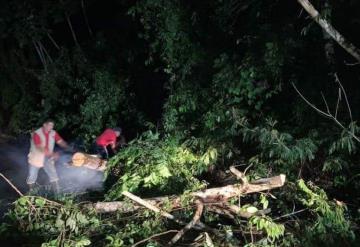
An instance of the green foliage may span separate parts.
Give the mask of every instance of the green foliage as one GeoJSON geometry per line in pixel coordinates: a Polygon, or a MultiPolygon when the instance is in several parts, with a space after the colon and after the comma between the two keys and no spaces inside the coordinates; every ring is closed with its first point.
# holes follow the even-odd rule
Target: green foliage
{"type": "Polygon", "coordinates": [[[182,192],[185,190],[191,190],[200,189],[203,185],[195,176],[199,175],[207,169],[209,165],[215,162],[217,157],[216,149],[210,148],[203,154],[194,153],[188,145],[182,144],[178,138],[170,137],[160,138],[159,133],[155,133],[148,131],[137,139],[132,141],[129,146],[122,150],[111,160],[107,170],[108,174],[119,166],[124,175],[120,177],[107,194],[107,199],[116,199],[120,197],[122,191],[131,191],[136,192],[150,190],[159,193],[167,193],[182,192]]]}
{"type": "Polygon", "coordinates": [[[23,196],[16,201],[13,209],[6,215],[12,224],[7,225],[8,229],[7,232],[10,233],[10,229],[14,230],[11,234],[18,233],[20,236],[24,234],[38,237],[37,241],[44,241],[41,246],[77,246],[79,247],[91,245],[91,242],[87,236],[93,231],[99,228],[100,222],[93,212],[79,209],[73,202],[69,201],[64,205],[41,197],[23,196]]]}
{"type": "Polygon", "coordinates": [[[81,126],[81,130],[88,140],[93,140],[102,130],[106,126],[115,126],[119,121],[119,112],[121,108],[125,111],[124,105],[126,101],[124,86],[122,81],[117,81],[109,72],[96,71],[94,75],[94,81],[93,88],[80,107],[80,112],[83,123],[81,126]]]}
{"type": "Polygon", "coordinates": [[[50,247],[56,247],[60,246],[65,247],[75,246],[79,247],[88,246],[132,246],[134,243],[164,230],[164,225],[163,218],[151,211],[141,211],[135,216],[131,216],[119,214],[108,217],[105,215],[100,216],[94,212],[91,208],[75,204],[70,198],[62,198],[61,202],[51,201],[41,197],[23,196],[14,203],[14,208],[7,213],[6,222],[0,225],[1,240],[8,236],[19,239],[22,241],[26,240],[35,246],[50,247]]]}
{"type": "Polygon", "coordinates": [[[130,9],[128,13],[134,17],[136,16],[140,16],[140,21],[144,27],[144,33],[139,36],[149,41],[150,50],[149,59],[144,63],[148,64],[152,62],[157,52],[165,63],[164,72],[170,75],[172,81],[178,78],[183,79],[190,74],[195,64],[199,62],[202,55],[200,46],[192,44],[190,32],[191,26],[187,21],[189,17],[186,13],[186,9],[182,5],[181,1],[175,0],[168,1],[162,0],[148,0],[139,2],[130,9]]]}
{"type": "MultiPolygon", "coordinates": [[[[164,223],[161,219],[152,212],[146,211],[141,214],[146,220],[140,221],[136,219],[130,220],[129,222],[125,222],[123,226],[119,227],[118,232],[111,234],[106,235],[106,247],[113,247],[131,246],[137,241],[141,240],[156,233],[164,230],[164,223]]],[[[151,239],[150,242],[147,246],[159,246],[154,243],[154,245],[151,245],[151,239]]]]}
{"type": "Polygon", "coordinates": [[[355,122],[353,122],[349,125],[349,129],[344,129],[341,133],[340,138],[332,143],[329,149],[329,155],[333,155],[336,151],[340,153],[347,153],[350,155],[355,153],[356,151],[356,146],[355,141],[352,135],[357,135],[355,134],[359,133],[360,128],[357,126],[355,122]]]}
{"type": "Polygon", "coordinates": [[[355,237],[352,227],[345,214],[346,208],[345,204],[338,202],[329,201],[329,200],[325,192],[321,189],[311,184],[306,185],[303,180],[299,180],[298,185],[304,195],[304,197],[300,199],[303,204],[309,208],[314,215],[316,219],[315,223],[307,229],[307,241],[320,241],[325,244],[329,245],[333,245],[342,240],[353,241],[355,237]]]}
{"type": "Polygon", "coordinates": [[[356,170],[356,165],[354,161],[357,159],[357,144],[353,136],[358,134],[359,128],[354,121],[352,122],[347,129],[345,129],[337,136],[331,139],[326,147],[328,154],[323,164],[322,170],[332,175],[335,187],[343,187],[348,184],[346,176],[347,172],[351,174],[353,170],[356,170]]]}
{"type": "Polygon", "coordinates": [[[312,161],[315,157],[315,152],[317,151],[317,147],[315,143],[309,138],[305,138],[297,140],[292,137],[289,133],[282,133],[275,129],[277,122],[270,119],[268,119],[264,127],[259,126],[254,128],[249,128],[246,121],[241,123],[244,127],[243,131],[244,135],[243,136],[245,141],[255,141],[259,144],[259,148],[261,152],[261,155],[263,158],[273,160],[274,164],[284,165],[285,162],[288,165],[292,165],[301,164],[307,161],[312,161]]]}
{"type": "Polygon", "coordinates": [[[284,235],[285,229],[284,225],[274,223],[271,218],[267,217],[262,217],[254,216],[249,220],[250,227],[255,226],[257,230],[265,231],[266,232],[267,240],[270,244],[274,242],[277,239],[284,235]]]}

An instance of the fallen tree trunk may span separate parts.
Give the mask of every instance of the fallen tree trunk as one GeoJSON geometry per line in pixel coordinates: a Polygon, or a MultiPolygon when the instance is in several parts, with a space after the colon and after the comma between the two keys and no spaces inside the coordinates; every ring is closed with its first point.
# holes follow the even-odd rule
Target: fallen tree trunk
{"type": "MultiPolygon", "coordinates": [[[[229,185],[228,186],[213,188],[202,191],[192,193],[195,199],[201,199],[202,202],[206,204],[214,204],[228,201],[230,199],[241,195],[265,191],[284,186],[286,176],[282,174],[281,175],[269,178],[262,179],[256,180],[250,183],[229,185]]],[[[86,207],[94,209],[99,213],[109,213],[117,211],[124,213],[132,212],[143,208],[143,206],[132,203],[134,202],[115,201],[113,202],[99,202],[91,204],[87,204],[86,207]]],[[[165,197],[159,197],[155,198],[143,199],[142,200],[146,201],[149,205],[153,205],[157,207],[161,206],[164,203],[169,201],[173,209],[181,207],[181,202],[179,196],[167,196],[165,197]]]]}
{"type": "Polygon", "coordinates": [[[240,184],[230,185],[222,187],[209,189],[201,192],[193,192],[193,196],[200,198],[207,203],[215,202],[213,203],[220,202],[224,202],[234,197],[239,196],[243,194],[247,194],[264,191],[276,188],[283,186],[286,178],[282,173],[281,175],[265,179],[261,179],[253,182],[242,185],[240,184]]]}

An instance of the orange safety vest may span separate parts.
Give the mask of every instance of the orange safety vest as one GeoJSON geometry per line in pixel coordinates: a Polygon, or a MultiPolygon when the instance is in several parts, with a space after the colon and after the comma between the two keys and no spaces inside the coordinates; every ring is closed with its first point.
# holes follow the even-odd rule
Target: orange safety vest
{"type": "MultiPolygon", "coordinates": [[[[30,149],[28,156],[28,163],[36,167],[44,167],[45,155],[44,151],[40,150],[36,146],[33,139],[33,134],[35,133],[40,137],[41,143],[41,147],[45,149],[46,143],[46,138],[42,128],[39,128],[31,134],[30,149]]],[[[53,130],[49,132],[48,139],[48,150],[49,152],[53,152],[55,145],[55,136],[56,132],[53,130]]]]}

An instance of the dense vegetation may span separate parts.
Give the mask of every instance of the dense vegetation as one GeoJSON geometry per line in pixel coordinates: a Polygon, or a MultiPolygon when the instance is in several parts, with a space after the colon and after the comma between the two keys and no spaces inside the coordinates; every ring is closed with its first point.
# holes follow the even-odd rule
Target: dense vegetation
{"type": "MultiPolygon", "coordinates": [[[[116,1],[15,1],[2,2],[0,24],[0,65],[0,127],[2,131],[13,134],[27,133],[49,116],[55,119],[58,130],[68,139],[82,138],[87,145],[107,126],[121,125],[131,142],[110,160],[102,197],[103,201],[128,200],[122,196],[122,191],[129,191],[143,198],[177,194],[181,196],[183,209],[173,213],[187,223],[191,220],[194,210],[189,203],[189,193],[206,188],[225,185],[230,175],[227,171],[231,165],[236,165],[250,180],[284,174],[288,177],[285,186],[267,193],[248,195],[232,200],[232,204],[255,210],[272,208],[268,215],[229,219],[210,211],[204,211],[201,221],[216,230],[217,234],[195,230],[185,234],[181,243],[202,246],[242,246],[355,246],[359,240],[360,169],[358,164],[359,130],[356,120],[360,118],[359,95],[360,65],[313,21],[296,1],[213,0],[207,1],[164,0],[116,1]],[[295,88],[310,102],[331,117],[320,114],[302,99],[295,88]]],[[[49,199],[33,196],[20,197],[14,204],[0,228],[1,238],[34,246],[130,246],[143,239],[181,226],[149,210],[141,210],[134,213],[98,214],[92,209],[82,207],[84,196],[68,195],[49,199]]],[[[314,1],[313,4],[325,19],[332,23],[346,38],[359,47],[360,40],[356,33],[360,21],[358,1],[314,1]]],[[[160,246],[169,240],[169,234],[143,242],[144,246],[160,246]]],[[[164,208],[171,213],[171,204],[164,208]]]]}

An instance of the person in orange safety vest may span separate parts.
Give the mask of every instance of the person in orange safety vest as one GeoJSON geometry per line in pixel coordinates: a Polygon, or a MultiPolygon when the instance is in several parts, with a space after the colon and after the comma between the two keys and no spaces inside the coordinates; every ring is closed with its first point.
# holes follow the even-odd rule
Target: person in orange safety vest
{"type": "Polygon", "coordinates": [[[28,156],[29,169],[28,176],[26,181],[31,191],[34,187],[37,179],[39,171],[42,167],[48,176],[53,188],[55,192],[59,192],[59,187],[58,180],[59,180],[55,166],[55,162],[58,158],[58,154],[54,152],[55,143],[56,144],[65,149],[68,148],[68,145],[58,133],[54,129],[54,121],[50,119],[44,122],[42,127],[32,132],[31,137],[31,143],[30,150],[28,156]]]}

